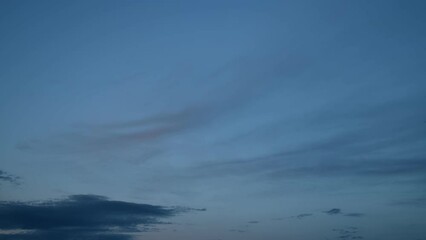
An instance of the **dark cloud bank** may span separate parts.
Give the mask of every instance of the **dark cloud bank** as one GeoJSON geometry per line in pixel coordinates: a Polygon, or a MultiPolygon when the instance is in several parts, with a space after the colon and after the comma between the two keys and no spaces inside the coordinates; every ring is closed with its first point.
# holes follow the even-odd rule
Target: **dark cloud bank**
{"type": "Polygon", "coordinates": [[[128,240],[133,238],[132,235],[142,232],[149,231],[149,229],[157,224],[166,224],[159,219],[171,217],[184,212],[193,211],[200,211],[196,209],[174,207],[170,208],[161,206],[152,205],[110,200],[103,196],[91,195],[72,195],[65,199],[40,202],[0,202],[0,239],[5,240],[24,240],[28,239],[35,240],[78,240],[128,240]]]}

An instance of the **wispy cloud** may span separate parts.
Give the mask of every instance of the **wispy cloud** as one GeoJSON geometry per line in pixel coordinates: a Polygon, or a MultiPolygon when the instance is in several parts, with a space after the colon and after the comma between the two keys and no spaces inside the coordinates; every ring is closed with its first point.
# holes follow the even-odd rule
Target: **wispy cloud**
{"type": "Polygon", "coordinates": [[[75,153],[99,151],[103,150],[120,149],[137,145],[154,142],[166,137],[170,137],[178,132],[193,126],[201,121],[203,114],[201,109],[186,109],[176,112],[160,114],[132,121],[107,124],[97,125],[81,125],[71,133],[58,135],[60,136],[52,137],[45,140],[39,140],[25,141],[18,144],[17,148],[21,150],[28,151],[55,153],[75,153]]]}
{"type": "Polygon", "coordinates": [[[151,226],[164,223],[160,219],[174,216],[181,213],[193,210],[189,208],[174,208],[152,205],[110,200],[105,197],[94,195],[72,195],[65,199],[40,202],[0,202],[0,230],[18,230],[18,232],[13,234],[2,234],[1,239],[44,239],[48,240],[53,239],[81,239],[85,240],[98,239],[131,239],[131,235],[148,230],[147,226],[151,226]]]}
{"type": "Polygon", "coordinates": [[[353,217],[362,217],[366,214],[358,213],[346,213],[348,214],[344,214],[344,216],[353,217]]]}
{"type": "Polygon", "coordinates": [[[293,217],[293,218],[302,219],[304,218],[313,216],[313,214],[300,214],[298,215],[293,217]]]}
{"type": "MultiPolygon", "coordinates": [[[[422,121],[426,116],[420,109],[420,103],[425,101],[424,97],[414,96],[365,106],[360,103],[349,103],[347,107],[335,102],[331,108],[327,106],[302,118],[287,121],[289,126],[300,130],[300,136],[306,136],[305,140],[290,147],[283,144],[281,150],[257,156],[237,159],[218,160],[201,164],[196,167],[200,174],[219,176],[230,174],[235,175],[251,175],[262,176],[268,179],[285,179],[297,177],[329,177],[350,176],[369,177],[408,176],[421,178],[426,172],[425,149],[424,151],[426,124],[422,121]]],[[[286,131],[292,133],[285,124],[264,126],[264,131],[278,133],[285,136],[286,131]]],[[[258,139],[270,138],[270,134],[262,135],[259,129],[255,135],[258,139]]]]}
{"type": "Polygon", "coordinates": [[[402,200],[394,202],[394,205],[408,206],[417,207],[426,207],[426,199],[425,197],[422,197],[418,198],[414,198],[402,200]]]}
{"type": "Polygon", "coordinates": [[[341,209],[337,208],[334,208],[327,211],[324,211],[324,213],[331,215],[341,214],[339,213],[341,213],[341,209]]]}
{"type": "Polygon", "coordinates": [[[341,209],[337,208],[335,208],[322,212],[325,213],[329,215],[339,215],[349,217],[362,217],[366,214],[360,213],[344,213],[341,209]]]}
{"type": "Polygon", "coordinates": [[[308,157],[305,162],[295,162],[300,157],[292,158],[290,153],[280,153],[262,156],[250,159],[232,160],[215,163],[210,163],[196,167],[200,174],[215,176],[221,176],[230,174],[247,175],[255,174],[268,179],[285,179],[301,177],[323,177],[328,178],[349,176],[352,177],[368,177],[377,178],[397,176],[422,177],[426,171],[426,161],[419,158],[396,159],[398,158],[381,159],[341,161],[332,158],[325,161],[315,161],[312,156],[308,157]]]}
{"type": "Polygon", "coordinates": [[[240,57],[228,62],[214,70],[199,77],[205,80],[200,82],[195,81],[189,90],[193,91],[194,84],[197,89],[197,97],[193,97],[192,101],[182,103],[172,108],[159,108],[152,114],[148,114],[140,119],[102,124],[79,124],[77,128],[71,129],[55,136],[48,136],[42,139],[24,140],[15,145],[19,150],[48,153],[80,153],[115,150],[146,144],[154,144],[158,142],[201,127],[206,127],[211,123],[227,114],[231,115],[254,102],[263,98],[283,82],[276,80],[280,77],[294,76],[302,73],[307,66],[307,62],[299,57],[289,56],[284,57],[271,53],[263,56],[249,57],[240,57]]]}
{"type": "Polygon", "coordinates": [[[342,240],[349,239],[364,239],[364,237],[359,234],[359,229],[356,227],[348,227],[344,228],[334,229],[331,230],[337,234],[337,239],[344,239],[342,240]]]}
{"type": "Polygon", "coordinates": [[[0,181],[7,182],[18,185],[20,184],[19,179],[20,181],[20,177],[16,176],[4,171],[0,170],[0,181]]]}

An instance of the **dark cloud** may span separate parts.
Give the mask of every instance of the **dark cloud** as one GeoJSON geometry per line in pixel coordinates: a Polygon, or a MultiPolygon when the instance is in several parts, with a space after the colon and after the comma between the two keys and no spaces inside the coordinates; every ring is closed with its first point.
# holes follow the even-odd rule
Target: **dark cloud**
{"type": "Polygon", "coordinates": [[[7,172],[0,170],[0,181],[2,181],[12,183],[18,185],[20,184],[19,179],[21,179],[17,176],[11,174],[7,172]]]}
{"type": "Polygon", "coordinates": [[[49,231],[39,231],[22,233],[12,234],[0,234],[0,239],[5,240],[57,240],[61,239],[68,240],[124,240],[129,240],[133,239],[132,235],[126,234],[102,233],[81,232],[74,230],[53,230],[49,231]]]}
{"type": "Polygon", "coordinates": [[[340,209],[338,208],[334,208],[327,211],[322,212],[325,213],[329,215],[340,215],[348,217],[362,217],[366,214],[358,213],[345,213],[340,209]]]}
{"type": "Polygon", "coordinates": [[[341,209],[335,208],[331,209],[327,211],[324,211],[324,213],[326,213],[330,215],[334,215],[339,214],[341,213],[341,209]]]}
{"type": "Polygon", "coordinates": [[[147,230],[146,226],[165,223],[159,219],[175,216],[174,215],[192,210],[189,208],[170,208],[153,205],[110,200],[105,197],[94,195],[72,195],[65,199],[40,202],[0,202],[0,230],[25,230],[26,232],[19,232],[15,234],[3,234],[2,239],[82,239],[86,240],[99,239],[131,239],[129,233],[135,233],[142,232],[147,230]]]}

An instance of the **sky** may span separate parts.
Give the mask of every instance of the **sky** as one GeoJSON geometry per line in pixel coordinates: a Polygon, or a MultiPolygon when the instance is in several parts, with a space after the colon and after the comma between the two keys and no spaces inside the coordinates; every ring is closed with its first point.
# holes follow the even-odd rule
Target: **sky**
{"type": "Polygon", "coordinates": [[[334,240],[364,239],[369,240],[425,240],[426,228],[426,2],[413,0],[298,0],[267,1],[114,0],[48,0],[0,0],[0,239],[9,240],[184,240],[334,240]]]}

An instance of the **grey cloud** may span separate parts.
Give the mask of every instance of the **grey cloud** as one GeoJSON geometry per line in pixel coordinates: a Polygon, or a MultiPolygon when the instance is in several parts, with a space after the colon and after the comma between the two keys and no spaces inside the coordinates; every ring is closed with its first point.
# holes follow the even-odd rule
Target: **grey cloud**
{"type": "Polygon", "coordinates": [[[0,170],[0,181],[7,182],[18,185],[20,184],[19,179],[20,181],[20,177],[16,176],[4,171],[0,170]]]}
{"type": "Polygon", "coordinates": [[[136,233],[146,231],[148,226],[159,224],[165,224],[160,219],[174,216],[181,213],[193,210],[189,208],[171,208],[153,205],[110,200],[105,197],[93,195],[72,195],[65,199],[40,202],[0,202],[0,230],[15,230],[26,231],[13,234],[3,234],[2,239],[85,239],[131,239],[130,233],[136,233]]]}
{"type": "Polygon", "coordinates": [[[324,213],[326,213],[330,215],[334,215],[339,214],[341,213],[341,209],[335,208],[331,209],[327,211],[324,211],[324,213]]]}

